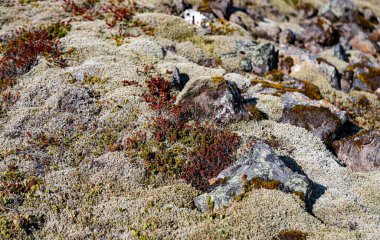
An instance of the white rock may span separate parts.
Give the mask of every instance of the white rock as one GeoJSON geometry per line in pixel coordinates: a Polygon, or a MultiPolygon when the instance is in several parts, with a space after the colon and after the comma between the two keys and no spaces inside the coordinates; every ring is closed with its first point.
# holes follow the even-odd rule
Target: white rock
{"type": "Polygon", "coordinates": [[[211,20],[205,16],[201,13],[197,11],[191,9],[187,9],[189,10],[184,11],[183,16],[184,19],[191,24],[192,24],[198,27],[208,27],[211,20]]]}

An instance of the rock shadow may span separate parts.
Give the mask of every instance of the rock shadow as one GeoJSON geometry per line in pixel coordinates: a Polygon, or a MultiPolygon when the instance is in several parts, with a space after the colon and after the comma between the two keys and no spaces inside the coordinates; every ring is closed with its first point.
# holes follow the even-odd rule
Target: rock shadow
{"type": "MultiPolygon", "coordinates": [[[[308,196],[307,196],[305,200],[306,204],[306,211],[315,217],[313,213],[313,207],[317,200],[324,194],[327,189],[326,187],[309,179],[310,183],[310,192],[308,196]]],[[[288,168],[297,173],[303,175],[307,177],[301,166],[298,165],[296,161],[292,158],[287,156],[280,156],[280,158],[288,168]]]]}

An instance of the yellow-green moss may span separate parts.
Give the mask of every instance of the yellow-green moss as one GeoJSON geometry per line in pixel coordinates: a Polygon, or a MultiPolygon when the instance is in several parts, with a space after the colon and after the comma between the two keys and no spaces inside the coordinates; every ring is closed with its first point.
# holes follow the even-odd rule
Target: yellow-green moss
{"type": "Polygon", "coordinates": [[[281,230],[276,237],[273,238],[273,240],[306,240],[307,238],[307,234],[301,231],[297,230],[281,230]]]}

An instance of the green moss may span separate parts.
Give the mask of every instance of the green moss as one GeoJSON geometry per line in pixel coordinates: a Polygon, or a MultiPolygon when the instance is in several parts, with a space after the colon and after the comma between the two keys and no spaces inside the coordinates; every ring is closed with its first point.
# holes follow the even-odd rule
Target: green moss
{"type": "Polygon", "coordinates": [[[85,76],[84,80],[83,81],[84,84],[92,85],[99,84],[104,84],[106,81],[97,76],[93,76],[89,75],[91,76],[85,76]]]}
{"type": "Polygon", "coordinates": [[[209,211],[213,211],[215,206],[215,204],[211,197],[212,196],[207,196],[206,198],[206,202],[208,206],[209,211]]]}
{"type": "Polygon", "coordinates": [[[270,71],[266,74],[266,76],[265,77],[270,80],[273,81],[278,82],[282,82],[283,80],[284,75],[281,70],[275,69],[270,71]]]}
{"type": "Polygon", "coordinates": [[[59,22],[54,22],[56,23],[49,24],[49,25],[45,27],[46,31],[52,36],[56,38],[61,38],[66,36],[71,29],[71,25],[69,23],[59,22]]]}

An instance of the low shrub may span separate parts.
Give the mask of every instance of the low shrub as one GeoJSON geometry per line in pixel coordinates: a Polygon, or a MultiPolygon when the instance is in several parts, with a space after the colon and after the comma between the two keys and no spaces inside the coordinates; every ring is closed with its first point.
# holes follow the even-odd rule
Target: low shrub
{"type": "Polygon", "coordinates": [[[148,66],[144,66],[144,70],[138,70],[138,73],[147,77],[146,83],[148,90],[142,97],[155,112],[155,116],[149,119],[149,124],[147,132],[139,132],[134,137],[127,139],[124,145],[129,149],[137,150],[139,158],[144,159],[148,175],[152,176],[158,173],[179,176],[188,183],[197,188],[204,191],[209,189],[208,180],[216,176],[234,161],[234,154],[239,142],[238,136],[223,127],[210,123],[205,123],[195,120],[191,111],[181,104],[176,105],[174,104],[176,97],[172,90],[172,84],[167,81],[160,75],[154,75],[154,67],[148,66]]]}

